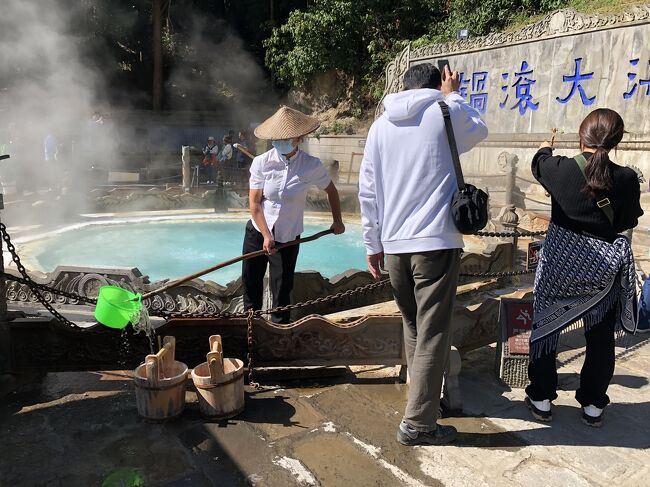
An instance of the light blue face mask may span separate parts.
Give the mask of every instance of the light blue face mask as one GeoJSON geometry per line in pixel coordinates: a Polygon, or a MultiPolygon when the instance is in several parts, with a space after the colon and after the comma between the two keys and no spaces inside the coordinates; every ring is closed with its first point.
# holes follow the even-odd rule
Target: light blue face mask
{"type": "Polygon", "coordinates": [[[290,139],[284,140],[272,140],[272,145],[279,153],[284,155],[289,154],[294,151],[295,147],[290,139]]]}

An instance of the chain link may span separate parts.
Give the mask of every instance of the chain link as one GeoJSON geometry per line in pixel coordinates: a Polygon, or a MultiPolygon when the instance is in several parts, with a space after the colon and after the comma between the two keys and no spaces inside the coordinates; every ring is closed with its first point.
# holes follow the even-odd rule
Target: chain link
{"type": "Polygon", "coordinates": [[[460,273],[459,276],[462,277],[483,277],[492,278],[509,277],[529,274],[533,274],[537,271],[533,270],[518,270],[514,271],[503,271],[499,272],[477,273],[460,273]]]}
{"type": "Polygon", "coordinates": [[[520,230],[515,230],[511,232],[482,231],[479,231],[474,233],[473,235],[483,237],[528,237],[543,236],[548,232],[545,230],[536,231],[520,230]]]}
{"type": "Polygon", "coordinates": [[[76,330],[84,330],[84,328],[80,327],[75,323],[67,319],[56,310],[54,308],[41,293],[39,288],[29,275],[21,261],[11,240],[4,223],[0,222],[0,231],[2,234],[2,238],[6,244],[8,251],[12,254],[12,259],[16,265],[18,270],[23,277],[31,291],[37,299],[59,322],[68,326],[76,330]]]}
{"type": "Polygon", "coordinates": [[[257,389],[261,388],[260,384],[254,381],[253,362],[253,327],[254,317],[257,313],[252,309],[250,309],[247,314],[247,352],[248,372],[249,386],[257,389]]]}
{"type": "Polygon", "coordinates": [[[302,302],[266,310],[259,312],[262,314],[269,314],[276,313],[298,309],[319,304],[329,303],[336,300],[357,295],[357,294],[362,295],[379,288],[383,287],[389,283],[389,279],[386,278],[381,280],[331,295],[302,302]]]}

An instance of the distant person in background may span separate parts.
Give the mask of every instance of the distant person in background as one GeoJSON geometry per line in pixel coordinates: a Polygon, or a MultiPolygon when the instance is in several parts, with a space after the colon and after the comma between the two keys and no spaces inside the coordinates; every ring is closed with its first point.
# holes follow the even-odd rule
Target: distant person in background
{"type": "Polygon", "coordinates": [[[62,195],[66,192],[70,185],[70,180],[71,170],[70,165],[72,160],[73,142],[69,137],[61,136],[57,142],[55,171],[53,175],[52,183],[62,195]]]}
{"type": "Polygon", "coordinates": [[[44,143],[44,159],[46,163],[51,163],[56,160],[57,144],[57,140],[54,134],[51,133],[45,136],[44,143]]]}
{"type": "MultiPolygon", "coordinates": [[[[238,135],[239,139],[238,144],[242,147],[249,152],[254,154],[254,148],[249,139],[247,132],[241,130],[238,135]]],[[[237,150],[235,153],[235,158],[236,164],[238,169],[244,169],[248,167],[250,163],[251,159],[241,151],[237,150]]]]}
{"type": "Polygon", "coordinates": [[[234,156],[233,152],[232,139],[232,135],[227,135],[223,137],[223,145],[218,157],[218,169],[221,173],[221,180],[231,180],[232,162],[234,156]]]}
{"type": "Polygon", "coordinates": [[[207,140],[207,144],[203,149],[203,158],[200,167],[200,173],[203,175],[202,180],[203,178],[207,184],[213,183],[216,179],[216,169],[218,162],[219,148],[213,136],[209,136],[207,140]]]}
{"type": "Polygon", "coordinates": [[[16,126],[15,122],[9,122],[7,129],[7,142],[4,154],[9,154],[11,157],[11,162],[5,161],[4,166],[8,169],[8,173],[7,179],[14,181],[16,193],[21,196],[25,194],[25,191],[31,189],[33,185],[33,179],[29,174],[29,165],[24,163],[25,159],[24,154],[24,149],[20,143],[20,133],[16,126]]]}
{"type": "Polygon", "coordinates": [[[40,177],[42,178],[41,183],[45,187],[50,188],[56,178],[57,164],[57,158],[58,142],[56,137],[52,132],[46,135],[44,142],[44,164],[43,169],[40,173],[40,177]]]}
{"type": "MultiPolygon", "coordinates": [[[[248,178],[247,176],[250,165],[252,159],[240,150],[235,150],[235,156],[237,176],[238,182],[245,182],[248,178]]],[[[238,136],[239,139],[238,144],[245,150],[252,154],[255,154],[255,149],[250,140],[249,134],[245,130],[240,130],[238,136]]]]}

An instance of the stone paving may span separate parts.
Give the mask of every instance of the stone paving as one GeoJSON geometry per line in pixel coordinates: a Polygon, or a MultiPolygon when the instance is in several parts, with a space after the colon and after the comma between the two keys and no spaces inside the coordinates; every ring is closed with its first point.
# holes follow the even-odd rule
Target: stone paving
{"type": "MultiPolygon", "coordinates": [[[[206,422],[200,417],[194,391],[187,392],[187,408],[179,420],[165,424],[150,424],[137,417],[133,387],[127,374],[120,372],[49,373],[40,383],[32,382],[0,399],[0,424],[3,440],[0,446],[0,486],[86,486],[141,485],[164,486],[279,486],[302,485],[341,486],[588,486],[592,485],[649,486],[650,466],[650,384],[650,336],[635,337],[632,349],[619,348],[616,372],[610,390],[612,405],[607,408],[604,427],[594,430],[580,423],[578,406],[573,397],[582,360],[581,333],[572,332],[563,339],[567,349],[560,354],[560,387],[553,424],[532,422],[523,404],[524,390],[504,387],[494,376],[495,349],[487,346],[464,356],[461,383],[465,411],[441,421],[457,426],[461,434],[454,446],[406,448],[395,442],[395,430],[405,405],[406,385],[398,383],[396,368],[365,367],[314,380],[314,371],[299,372],[306,377],[256,391],[247,388],[246,411],[239,417],[225,422],[206,422]],[[131,482],[117,482],[116,478],[131,478],[131,482]]],[[[265,384],[277,384],[277,375],[265,377],[265,384]]]]}

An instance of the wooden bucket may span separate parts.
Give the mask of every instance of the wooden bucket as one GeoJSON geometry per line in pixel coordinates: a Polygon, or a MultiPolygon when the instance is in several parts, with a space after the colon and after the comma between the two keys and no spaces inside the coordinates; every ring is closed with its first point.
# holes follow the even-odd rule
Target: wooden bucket
{"type": "Polygon", "coordinates": [[[186,383],[188,372],[187,364],[174,360],[175,354],[175,338],[170,336],[163,339],[163,346],[156,355],[147,355],[145,362],[135,369],[134,378],[136,390],[136,402],[139,415],[147,420],[158,421],[165,421],[179,416],[183,411],[185,404],[186,383]]]}
{"type": "Polygon", "coordinates": [[[196,387],[201,413],[206,417],[213,419],[224,419],[233,417],[244,411],[244,365],[242,361],[237,359],[223,358],[222,343],[220,335],[212,335],[210,339],[210,351],[207,355],[207,361],[201,364],[192,370],[192,379],[196,387]]]}

